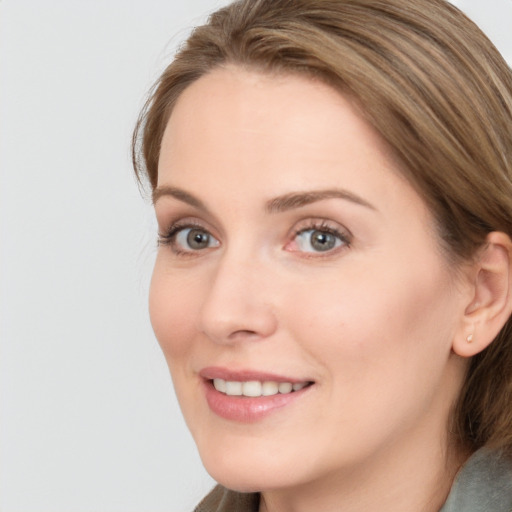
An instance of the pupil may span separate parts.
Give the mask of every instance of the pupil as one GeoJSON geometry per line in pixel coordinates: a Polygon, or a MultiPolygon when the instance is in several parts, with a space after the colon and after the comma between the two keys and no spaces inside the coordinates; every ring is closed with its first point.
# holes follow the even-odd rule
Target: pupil
{"type": "Polygon", "coordinates": [[[324,232],[318,231],[314,231],[311,236],[311,244],[313,248],[319,251],[326,251],[334,248],[336,242],[335,238],[332,234],[324,232]]]}
{"type": "Polygon", "coordinates": [[[209,235],[197,229],[193,229],[189,231],[187,238],[187,242],[190,247],[194,249],[198,249],[207,248],[209,241],[209,235]]]}

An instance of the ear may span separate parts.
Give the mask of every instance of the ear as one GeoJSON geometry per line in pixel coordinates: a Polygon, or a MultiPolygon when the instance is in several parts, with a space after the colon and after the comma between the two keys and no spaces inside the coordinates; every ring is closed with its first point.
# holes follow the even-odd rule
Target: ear
{"type": "Polygon", "coordinates": [[[512,313],[512,242],[509,236],[501,232],[492,232],[486,237],[486,242],[477,259],[471,266],[472,286],[472,299],[465,309],[461,327],[453,341],[453,351],[461,357],[470,357],[484,350],[496,337],[512,313]]]}

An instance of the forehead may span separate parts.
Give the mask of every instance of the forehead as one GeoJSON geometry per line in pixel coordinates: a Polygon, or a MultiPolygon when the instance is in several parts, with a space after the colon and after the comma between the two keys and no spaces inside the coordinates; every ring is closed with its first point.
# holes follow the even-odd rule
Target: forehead
{"type": "Polygon", "coordinates": [[[232,66],[214,70],[189,86],[181,95],[174,108],[163,137],[159,166],[159,175],[171,166],[182,171],[177,161],[187,157],[187,168],[206,154],[217,160],[230,156],[230,165],[243,166],[249,159],[270,164],[269,160],[279,158],[329,161],[336,160],[338,165],[343,154],[353,161],[356,151],[351,149],[355,140],[362,157],[374,156],[380,158],[385,166],[395,171],[398,166],[389,147],[382,138],[360,115],[360,109],[355,101],[322,82],[295,74],[268,74],[232,66]]]}

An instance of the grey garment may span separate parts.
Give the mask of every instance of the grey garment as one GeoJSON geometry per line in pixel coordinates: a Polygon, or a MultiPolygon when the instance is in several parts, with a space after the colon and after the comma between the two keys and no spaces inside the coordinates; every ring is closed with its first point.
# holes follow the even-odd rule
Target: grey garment
{"type": "Polygon", "coordinates": [[[456,477],[448,498],[440,512],[512,512],[512,460],[493,452],[484,449],[479,450],[471,456],[456,477]]]}
{"type": "MultiPolygon", "coordinates": [[[[481,449],[471,456],[456,477],[447,500],[439,512],[512,512],[512,461],[486,449],[481,449]]],[[[258,512],[259,506],[259,494],[247,494],[231,491],[219,485],[198,505],[194,512],[258,512]]]]}

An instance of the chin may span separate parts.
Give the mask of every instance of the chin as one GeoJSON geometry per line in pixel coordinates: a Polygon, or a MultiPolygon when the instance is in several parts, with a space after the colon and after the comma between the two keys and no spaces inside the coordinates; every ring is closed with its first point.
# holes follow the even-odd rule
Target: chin
{"type": "Polygon", "coordinates": [[[265,461],[268,469],[268,457],[264,457],[253,448],[250,453],[248,450],[237,450],[232,448],[227,448],[223,445],[218,445],[217,449],[199,450],[204,467],[213,479],[227,488],[241,492],[256,492],[268,487],[270,480],[275,480],[275,474],[274,470],[265,469],[265,461]]]}
{"type": "MultiPolygon", "coordinates": [[[[238,473],[235,471],[210,471],[207,467],[207,470],[210,475],[215,481],[228,489],[243,493],[261,492],[270,489],[269,482],[263,481],[255,475],[255,471],[253,470],[246,475],[238,473]]],[[[275,482],[272,483],[275,487],[275,482]]]]}
{"type": "Polygon", "coordinates": [[[222,464],[213,464],[205,467],[214,480],[225,487],[232,490],[245,493],[268,491],[292,487],[298,484],[297,480],[292,475],[280,472],[276,472],[268,467],[264,469],[256,466],[234,467],[227,468],[222,464]]]}
{"type": "Polygon", "coordinates": [[[230,442],[225,443],[219,442],[215,445],[209,444],[204,450],[198,442],[199,451],[204,467],[213,479],[225,487],[240,492],[257,492],[279,488],[291,487],[303,480],[297,470],[301,468],[302,463],[298,462],[302,459],[299,451],[295,451],[295,456],[292,461],[285,453],[278,454],[270,445],[274,443],[255,442],[248,438],[246,442],[234,439],[230,442]]]}
{"type": "Polygon", "coordinates": [[[322,450],[315,451],[307,448],[304,443],[292,438],[288,439],[278,436],[270,436],[266,439],[258,436],[239,437],[235,435],[229,436],[217,438],[217,443],[206,442],[202,445],[198,443],[199,452],[204,466],[207,471],[214,480],[226,488],[240,492],[268,492],[277,490],[292,489],[305,485],[325,476],[333,470],[332,460],[325,461],[319,454],[322,450]]]}

